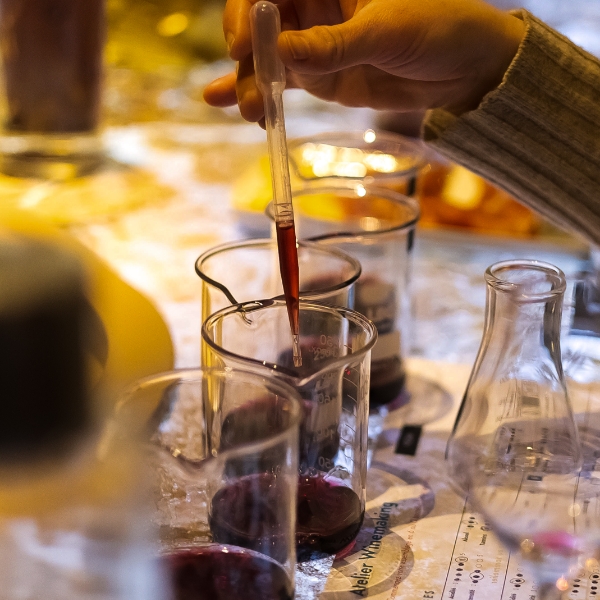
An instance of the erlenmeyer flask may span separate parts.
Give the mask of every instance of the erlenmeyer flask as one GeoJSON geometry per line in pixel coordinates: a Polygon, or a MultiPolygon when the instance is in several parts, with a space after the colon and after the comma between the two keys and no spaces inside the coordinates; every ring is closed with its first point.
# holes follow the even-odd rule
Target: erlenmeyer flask
{"type": "Polygon", "coordinates": [[[486,270],[487,294],[485,327],[481,345],[447,451],[450,471],[456,483],[468,494],[473,507],[485,517],[504,544],[512,551],[520,551],[522,556],[533,568],[542,590],[552,590],[557,580],[566,576],[570,561],[578,556],[580,533],[574,525],[575,498],[579,491],[580,450],[578,437],[565,386],[561,361],[560,340],[562,301],[566,285],[564,274],[553,265],[531,260],[511,260],[494,264],[486,270]]]}

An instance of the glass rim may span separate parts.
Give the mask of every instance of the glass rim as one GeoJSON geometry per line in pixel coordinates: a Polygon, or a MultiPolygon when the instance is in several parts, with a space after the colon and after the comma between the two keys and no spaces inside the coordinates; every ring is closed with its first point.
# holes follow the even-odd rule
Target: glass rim
{"type": "MultiPolygon", "coordinates": [[[[234,448],[214,452],[195,464],[200,464],[212,459],[221,459],[236,458],[246,454],[260,451],[278,444],[290,435],[294,428],[298,429],[302,419],[302,399],[295,388],[283,380],[238,367],[219,368],[215,367],[196,367],[170,370],[146,376],[130,384],[122,393],[113,410],[113,419],[126,406],[131,403],[136,394],[151,387],[160,385],[166,387],[178,383],[185,383],[202,382],[205,376],[216,376],[222,379],[240,379],[255,383],[257,386],[262,382],[265,388],[284,398],[289,402],[290,409],[290,420],[286,427],[280,431],[256,441],[242,443],[234,448]]],[[[206,432],[209,437],[212,432],[206,432]]]]}
{"type": "Polygon", "coordinates": [[[218,345],[209,334],[209,330],[217,320],[222,320],[231,315],[246,314],[276,306],[288,310],[285,301],[281,299],[265,299],[236,304],[219,310],[208,317],[202,325],[201,332],[202,339],[216,354],[262,368],[266,368],[298,381],[303,382],[311,380],[314,376],[323,372],[336,369],[347,362],[350,357],[359,358],[371,350],[377,340],[377,330],[375,324],[365,316],[352,309],[300,300],[300,310],[305,309],[338,314],[350,321],[357,323],[366,331],[369,338],[365,344],[357,352],[341,356],[329,362],[315,373],[304,377],[300,376],[292,369],[270,362],[244,356],[218,345]]]}
{"type": "Polygon", "coordinates": [[[484,277],[486,282],[492,289],[502,292],[520,292],[519,301],[534,302],[541,301],[562,296],[566,289],[566,279],[565,275],[561,269],[550,263],[534,259],[511,259],[497,262],[489,266],[485,271],[484,277]],[[499,277],[500,273],[518,269],[525,270],[529,270],[533,272],[542,272],[549,276],[550,289],[543,292],[527,292],[523,284],[508,281],[499,277]]]}
{"type": "MultiPolygon", "coordinates": [[[[343,131],[328,131],[310,136],[304,136],[290,140],[288,146],[290,151],[308,143],[321,144],[328,144],[334,146],[342,146],[342,141],[345,137],[349,142],[346,147],[362,150],[354,141],[362,140],[366,149],[371,143],[379,141],[401,148],[407,148],[415,154],[414,164],[407,168],[390,173],[379,173],[365,177],[374,181],[381,180],[389,181],[414,176],[429,163],[427,150],[420,139],[372,128],[343,131]],[[373,142],[366,141],[364,135],[372,131],[375,135],[373,142]]],[[[338,181],[361,180],[356,178],[346,177],[342,175],[328,175],[324,177],[307,177],[302,174],[293,152],[289,152],[289,160],[295,173],[302,181],[311,182],[331,180],[338,181]]],[[[389,154],[401,154],[398,152],[390,151],[389,154]]]]}
{"type": "MultiPolygon", "coordinates": [[[[310,241],[350,239],[356,240],[363,238],[367,238],[414,229],[420,218],[420,209],[418,201],[399,192],[359,180],[341,179],[336,181],[316,180],[319,182],[292,190],[292,201],[301,196],[320,194],[333,194],[342,190],[351,192],[363,201],[369,201],[368,195],[372,195],[406,207],[412,212],[412,216],[399,224],[374,231],[344,231],[328,233],[303,239],[310,241]],[[357,193],[361,188],[364,194],[357,193]]],[[[273,200],[270,200],[264,212],[271,222],[274,222],[273,207],[273,200]]]]}
{"type": "MultiPolygon", "coordinates": [[[[349,254],[340,249],[306,240],[297,240],[298,246],[322,254],[333,256],[349,264],[353,271],[351,275],[338,283],[333,285],[329,285],[319,290],[300,290],[300,295],[314,299],[340,291],[350,286],[358,280],[362,272],[362,267],[359,261],[349,254]]],[[[229,242],[212,247],[200,255],[195,262],[195,271],[201,280],[218,289],[224,294],[230,303],[234,305],[239,303],[225,285],[211,278],[203,272],[201,266],[204,262],[217,255],[233,249],[246,249],[277,246],[276,240],[269,238],[254,238],[252,239],[229,242]]],[[[282,298],[282,294],[275,297],[282,298]]]]}

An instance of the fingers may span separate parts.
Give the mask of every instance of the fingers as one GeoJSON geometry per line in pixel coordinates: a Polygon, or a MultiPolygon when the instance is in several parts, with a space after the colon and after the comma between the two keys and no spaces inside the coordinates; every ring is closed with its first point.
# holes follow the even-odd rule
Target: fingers
{"type": "Polygon", "coordinates": [[[223,29],[230,56],[233,60],[237,60],[251,53],[251,37],[249,25],[249,11],[256,0],[228,0],[225,7],[223,15],[223,29]]]}
{"type": "Polygon", "coordinates": [[[253,62],[252,56],[247,56],[240,60],[238,64],[236,88],[237,100],[242,117],[246,120],[252,122],[259,121],[264,115],[264,108],[262,96],[259,91],[256,85],[253,62]]]}
{"type": "Polygon", "coordinates": [[[242,117],[251,122],[260,121],[264,116],[263,99],[256,86],[252,61],[252,57],[246,57],[238,63],[237,73],[230,73],[209,83],[203,91],[203,98],[209,105],[217,107],[226,107],[238,104],[242,117]]]}
{"type": "MultiPolygon", "coordinates": [[[[249,21],[249,13],[252,7],[258,0],[228,0],[224,11],[223,22],[224,33],[227,41],[230,57],[238,62],[236,78],[231,75],[211,83],[204,91],[204,97],[207,102],[215,106],[230,106],[238,102],[240,112],[243,118],[251,122],[258,122],[264,127],[264,109],[262,96],[256,87],[253,64],[251,31],[249,21]]],[[[298,26],[292,0],[273,0],[280,10],[282,27],[286,28],[298,26]]]]}
{"type": "MultiPolygon", "coordinates": [[[[223,15],[223,29],[230,57],[234,60],[239,60],[250,54],[252,50],[251,35],[249,21],[249,14],[252,7],[258,0],[228,0],[225,7],[223,15]]],[[[270,0],[280,8],[282,28],[297,27],[297,22],[292,3],[288,0],[270,0]]]]}
{"type": "Polygon", "coordinates": [[[301,31],[286,31],[281,34],[278,45],[281,58],[286,66],[290,69],[301,73],[331,73],[354,66],[364,64],[377,64],[381,53],[381,40],[374,36],[367,20],[355,17],[349,21],[334,26],[317,26],[301,31]]]}
{"type": "Polygon", "coordinates": [[[203,91],[203,97],[207,104],[217,107],[226,107],[231,106],[237,103],[236,86],[236,74],[233,72],[213,81],[206,86],[203,91]]]}
{"type": "Polygon", "coordinates": [[[254,73],[251,58],[247,58],[239,62],[237,74],[231,73],[215,80],[207,85],[203,92],[203,97],[207,104],[217,107],[229,107],[238,104],[242,117],[251,122],[260,121],[264,116],[263,99],[255,84],[254,73]]]}

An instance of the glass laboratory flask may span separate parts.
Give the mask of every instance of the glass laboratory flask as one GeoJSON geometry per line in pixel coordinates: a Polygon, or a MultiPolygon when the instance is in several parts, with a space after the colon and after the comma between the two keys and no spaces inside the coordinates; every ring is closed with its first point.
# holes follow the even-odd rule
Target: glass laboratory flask
{"type": "Polygon", "coordinates": [[[485,324],[482,342],[447,450],[450,472],[456,484],[468,493],[473,507],[484,516],[503,543],[512,551],[519,551],[522,557],[532,568],[544,599],[556,596],[558,582],[566,581],[570,567],[579,558],[582,535],[577,519],[577,498],[591,488],[580,474],[580,449],[578,435],[566,391],[561,360],[560,341],[562,301],[566,285],[564,273],[552,265],[534,260],[510,260],[494,264],[486,270],[487,295],[485,324]]]}

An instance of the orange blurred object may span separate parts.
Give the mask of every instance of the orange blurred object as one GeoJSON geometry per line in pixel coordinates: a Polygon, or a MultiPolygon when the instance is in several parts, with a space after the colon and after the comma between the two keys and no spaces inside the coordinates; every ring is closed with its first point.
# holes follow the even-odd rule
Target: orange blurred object
{"type": "Polygon", "coordinates": [[[428,228],[445,227],[465,229],[481,233],[525,237],[531,237],[540,231],[541,220],[538,216],[505,192],[497,188],[482,178],[463,167],[452,163],[432,160],[428,168],[422,171],[417,181],[417,194],[421,207],[420,226],[428,228]]]}

